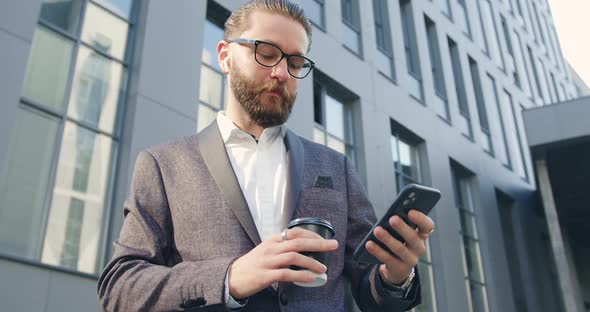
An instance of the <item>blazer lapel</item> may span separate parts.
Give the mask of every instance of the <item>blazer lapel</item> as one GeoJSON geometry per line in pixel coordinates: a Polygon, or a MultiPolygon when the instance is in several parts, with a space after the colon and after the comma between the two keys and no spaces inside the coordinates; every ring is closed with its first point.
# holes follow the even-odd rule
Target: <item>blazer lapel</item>
{"type": "Polygon", "coordinates": [[[286,177],[287,179],[285,193],[285,203],[284,210],[282,217],[281,227],[282,229],[286,228],[287,224],[292,220],[302,188],[303,178],[304,151],[302,142],[297,136],[296,134],[289,130],[287,130],[285,135],[286,158],[288,171],[286,177]]]}
{"type": "Polygon", "coordinates": [[[204,161],[227,203],[231,208],[251,240],[257,245],[262,242],[246,201],[232,167],[228,156],[216,121],[215,121],[199,133],[199,149],[204,161]]]}

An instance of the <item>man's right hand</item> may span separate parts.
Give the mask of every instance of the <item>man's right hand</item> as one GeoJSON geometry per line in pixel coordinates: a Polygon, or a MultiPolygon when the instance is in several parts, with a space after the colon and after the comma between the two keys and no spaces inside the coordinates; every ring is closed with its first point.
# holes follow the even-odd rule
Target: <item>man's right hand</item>
{"type": "Polygon", "coordinates": [[[303,255],[299,252],[326,252],[335,251],[338,247],[338,242],[333,239],[328,240],[310,231],[298,228],[288,229],[288,240],[282,240],[281,235],[275,235],[264,241],[249,252],[236,260],[230,267],[228,278],[229,293],[233,298],[238,299],[246,298],[255,294],[276,282],[295,282],[308,283],[315,280],[315,276],[306,270],[296,271],[289,268],[293,265],[318,273],[325,273],[327,269],[323,264],[309,257],[303,255]]]}

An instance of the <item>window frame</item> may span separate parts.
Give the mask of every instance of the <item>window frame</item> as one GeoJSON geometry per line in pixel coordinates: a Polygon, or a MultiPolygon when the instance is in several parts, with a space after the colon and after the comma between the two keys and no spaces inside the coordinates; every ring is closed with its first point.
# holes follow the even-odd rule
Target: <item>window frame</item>
{"type": "Polygon", "coordinates": [[[139,1],[132,0],[128,19],[99,2],[90,0],[82,0],[80,4],[79,13],[76,29],[69,32],[54,25],[40,16],[37,21],[35,30],[42,28],[59,36],[73,44],[67,79],[64,90],[63,105],[61,110],[55,109],[26,96],[21,93],[18,103],[19,109],[42,114],[58,120],[55,145],[49,166],[49,173],[45,190],[45,198],[42,205],[41,221],[42,227],[38,239],[34,243],[32,257],[8,254],[0,250],[0,257],[75,275],[96,278],[106,261],[108,248],[106,243],[110,235],[112,225],[109,221],[113,212],[112,206],[114,201],[116,184],[116,172],[120,165],[118,161],[123,129],[123,122],[126,112],[126,104],[129,94],[127,89],[130,79],[130,69],[134,51],[132,44],[135,40],[138,18],[139,1]],[[99,226],[100,232],[97,244],[95,264],[93,272],[89,273],[75,268],[50,264],[43,262],[43,251],[49,225],[49,218],[52,206],[61,151],[64,143],[64,130],[68,123],[99,136],[105,136],[110,140],[112,148],[109,158],[109,166],[104,169],[107,175],[106,182],[106,187],[103,195],[104,205],[99,226]],[[80,54],[81,47],[121,66],[122,72],[121,80],[118,86],[117,107],[112,132],[102,130],[99,125],[93,125],[80,119],[79,115],[75,118],[68,115],[68,108],[71,104],[72,89],[80,54]],[[90,4],[128,24],[125,46],[122,60],[103,52],[82,40],[82,30],[87,19],[86,13],[90,4]]]}

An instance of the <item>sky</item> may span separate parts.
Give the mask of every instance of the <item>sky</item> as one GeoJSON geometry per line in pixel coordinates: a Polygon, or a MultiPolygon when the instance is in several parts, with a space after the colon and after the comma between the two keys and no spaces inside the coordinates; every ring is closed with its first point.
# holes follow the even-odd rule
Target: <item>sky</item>
{"type": "Polygon", "coordinates": [[[590,41],[587,39],[590,35],[590,0],[548,0],[550,5],[554,21],[561,45],[564,56],[571,65],[588,86],[590,86],[590,41]]]}

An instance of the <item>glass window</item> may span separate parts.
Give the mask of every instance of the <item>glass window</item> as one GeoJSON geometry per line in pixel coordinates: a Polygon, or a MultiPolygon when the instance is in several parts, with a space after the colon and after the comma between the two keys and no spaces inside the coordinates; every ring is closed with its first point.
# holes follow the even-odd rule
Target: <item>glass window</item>
{"type": "Polygon", "coordinates": [[[537,95],[543,100],[543,93],[540,79],[539,74],[535,60],[532,50],[529,45],[528,47],[527,45],[528,57],[529,65],[531,66],[536,86],[537,95]]]}
{"type": "Polygon", "coordinates": [[[515,172],[525,179],[527,177],[522,150],[520,135],[520,131],[516,122],[515,113],[512,100],[512,97],[505,89],[501,97],[501,112],[503,119],[504,125],[506,128],[506,134],[509,153],[511,156],[511,163],[515,172]]]}
{"type": "Polygon", "coordinates": [[[376,63],[380,72],[384,74],[388,77],[395,80],[396,79],[395,72],[391,32],[389,18],[389,11],[387,5],[387,1],[383,0],[373,0],[373,7],[375,26],[377,50],[376,63]]]}
{"type": "Polygon", "coordinates": [[[482,142],[483,149],[487,152],[493,155],[493,147],[489,127],[489,123],[487,113],[486,104],[484,100],[480,76],[478,65],[470,56],[469,61],[472,83],[476,100],[478,116],[479,116],[480,127],[480,131],[482,142]]]}
{"type": "Polygon", "coordinates": [[[398,192],[405,186],[410,183],[421,183],[421,173],[419,153],[417,146],[411,144],[402,138],[400,138],[398,134],[392,134],[391,139],[392,157],[395,169],[398,192]]]}
{"type": "Polygon", "coordinates": [[[16,125],[4,167],[5,169],[0,179],[0,249],[4,252],[18,256],[34,258],[38,252],[39,241],[43,234],[43,218],[45,202],[50,176],[51,163],[57,138],[59,123],[58,119],[30,109],[22,108],[17,113],[16,125]]]}
{"type": "Polygon", "coordinates": [[[495,61],[499,68],[504,68],[501,49],[500,47],[499,34],[497,30],[496,25],[495,17],[491,2],[488,0],[484,0],[482,3],[483,12],[482,17],[482,22],[484,25],[484,30],[487,35],[487,38],[492,38],[487,42],[490,46],[489,52],[490,54],[490,58],[495,61]]]}
{"type": "Polygon", "coordinates": [[[404,36],[404,43],[408,72],[417,78],[421,78],[419,55],[416,40],[416,34],[414,25],[413,12],[411,5],[411,1],[407,0],[401,0],[400,4],[402,24],[402,28],[404,36]]]}
{"type": "Polygon", "coordinates": [[[46,263],[70,268],[78,271],[90,273],[96,272],[101,234],[108,190],[108,180],[111,164],[113,149],[113,141],[108,137],[67,122],[65,126],[57,170],[56,177],[43,248],[42,261],[46,263]]]}
{"type": "Polygon", "coordinates": [[[487,110],[489,114],[490,127],[490,131],[494,148],[494,154],[501,162],[505,166],[509,167],[510,165],[506,142],[505,127],[504,129],[503,121],[499,113],[499,101],[495,79],[488,74],[486,79],[484,79],[483,84],[484,97],[489,100],[489,105],[487,105],[487,110]]]}
{"type": "Polygon", "coordinates": [[[124,58],[127,42],[127,38],[129,25],[124,21],[114,16],[108,12],[89,2],[86,11],[86,15],[84,25],[82,31],[82,40],[96,49],[101,52],[112,56],[120,60],[124,58]]]}
{"type": "Polygon", "coordinates": [[[457,2],[459,6],[459,10],[457,10],[458,17],[457,17],[456,21],[465,34],[469,37],[471,37],[471,29],[470,25],[468,12],[465,0],[457,0],[457,2]]]}
{"type": "Polygon", "coordinates": [[[514,43],[515,62],[516,70],[518,71],[521,82],[519,87],[523,90],[528,97],[532,96],[530,84],[528,77],[525,58],[522,50],[522,46],[519,34],[515,31],[511,32],[514,36],[514,43]]]}
{"type": "Polygon", "coordinates": [[[426,251],[425,255],[420,258],[418,264],[418,270],[420,273],[422,296],[422,303],[412,310],[410,311],[417,312],[437,312],[436,301],[436,294],[434,284],[433,266],[432,261],[430,255],[430,239],[425,242],[426,247],[426,251]]]}
{"type": "MultiPolygon", "coordinates": [[[[127,20],[111,13],[92,1],[83,1],[86,14],[80,14],[80,1],[57,1],[45,0],[42,5],[37,29],[32,44],[20,101],[21,110],[12,138],[8,169],[0,179],[0,207],[10,207],[10,211],[0,209],[0,235],[4,229],[13,234],[0,238],[0,253],[5,251],[16,256],[77,271],[95,274],[101,266],[104,259],[104,218],[110,207],[110,190],[113,179],[112,170],[119,138],[118,124],[127,83],[127,63],[125,48],[130,26],[127,20]],[[68,33],[65,37],[56,27],[68,33]],[[10,226],[3,226],[3,222],[9,222],[10,226]]],[[[107,1],[113,3],[132,3],[128,1],[107,1]]]]}
{"type": "Polygon", "coordinates": [[[217,113],[217,111],[212,109],[205,105],[200,104],[198,108],[197,133],[198,132],[199,132],[206,127],[212,122],[216,119],[217,113]]]}
{"type": "Polygon", "coordinates": [[[129,19],[130,13],[132,8],[133,0],[93,0],[95,1],[106,7],[106,8],[123,17],[129,19]]]}
{"type": "MultiPolygon", "coordinates": [[[[441,58],[439,47],[438,37],[436,25],[432,20],[425,16],[425,22],[427,34],[427,39],[428,43],[431,66],[431,70],[433,75],[433,79],[435,91],[438,96],[446,100],[446,88],[444,79],[444,75],[441,58]]],[[[447,116],[448,112],[442,116],[447,116]]]]}
{"type": "Polygon", "coordinates": [[[304,8],[305,14],[310,20],[314,24],[322,28],[325,27],[324,20],[324,0],[302,0],[302,7],[304,8]]]}
{"type": "Polygon", "coordinates": [[[110,133],[114,133],[119,100],[125,91],[125,75],[123,67],[120,63],[113,61],[86,47],[80,47],[70,96],[70,102],[68,108],[68,115],[73,118],[110,133]]]}
{"type": "Polygon", "coordinates": [[[199,100],[200,102],[197,114],[197,132],[201,131],[215,119],[218,111],[223,109],[225,89],[227,84],[225,75],[219,66],[217,55],[217,43],[224,38],[224,29],[218,25],[222,24],[208,18],[205,22],[204,28],[201,73],[200,76],[199,100]]]}
{"type": "Polygon", "coordinates": [[[77,35],[77,33],[82,5],[82,0],[44,0],[41,5],[40,20],[41,20],[59,28],[73,35],[77,35]]]}
{"type": "Polygon", "coordinates": [[[472,136],[472,132],[471,123],[464,80],[460,57],[460,52],[455,42],[451,39],[447,37],[453,72],[456,93],[460,116],[459,122],[457,124],[462,133],[470,139],[472,136]]]}
{"type": "Polygon", "coordinates": [[[225,76],[207,66],[201,66],[200,89],[200,101],[209,104],[213,108],[220,110],[223,106],[223,93],[225,80],[225,76]]]}
{"type": "Polygon", "coordinates": [[[344,104],[340,102],[331,96],[327,94],[324,99],[325,100],[326,116],[326,128],[329,133],[339,138],[344,139],[345,137],[345,131],[344,129],[345,125],[344,104]]]}
{"type": "Polygon", "coordinates": [[[207,19],[204,26],[203,46],[202,55],[202,62],[217,70],[221,72],[218,61],[217,46],[218,42],[224,38],[224,30],[216,24],[211,21],[207,19]]]}
{"type": "Polygon", "coordinates": [[[351,109],[350,105],[328,92],[325,85],[315,80],[314,85],[314,101],[315,123],[313,137],[315,142],[325,145],[348,156],[354,161],[353,128],[351,109]]]}
{"type": "Polygon", "coordinates": [[[485,22],[483,16],[482,5],[482,1],[477,0],[479,1],[475,1],[476,9],[475,13],[477,14],[476,19],[475,17],[474,27],[477,35],[477,39],[484,53],[489,55],[489,50],[488,37],[485,30],[485,22]],[[476,21],[479,20],[479,22],[476,21]]]}
{"type": "Polygon", "coordinates": [[[38,27],[35,33],[33,40],[22,91],[23,96],[57,111],[62,111],[65,107],[65,95],[70,67],[72,60],[73,47],[74,43],[58,34],[43,27],[38,27]]]}
{"type": "Polygon", "coordinates": [[[463,249],[464,271],[468,297],[471,311],[488,311],[488,307],[486,291],[486,284],[481,256],[480,243],[477,233],[478,232],[476,218],[477,211],[475,197],[473,193],[472,176],[453,165],[453,172],[455,199],[461,221],[461,226],[460,230],[462,237],[463,249]]]}
{"type": "Polygon", "coordinates": [[[345,46],[349,48],[358,55],[362,55],[361,27],[360,20],[359,5],[358,0],[341,0],[342,13],[343,29],[343,42],[345,46]]]}

